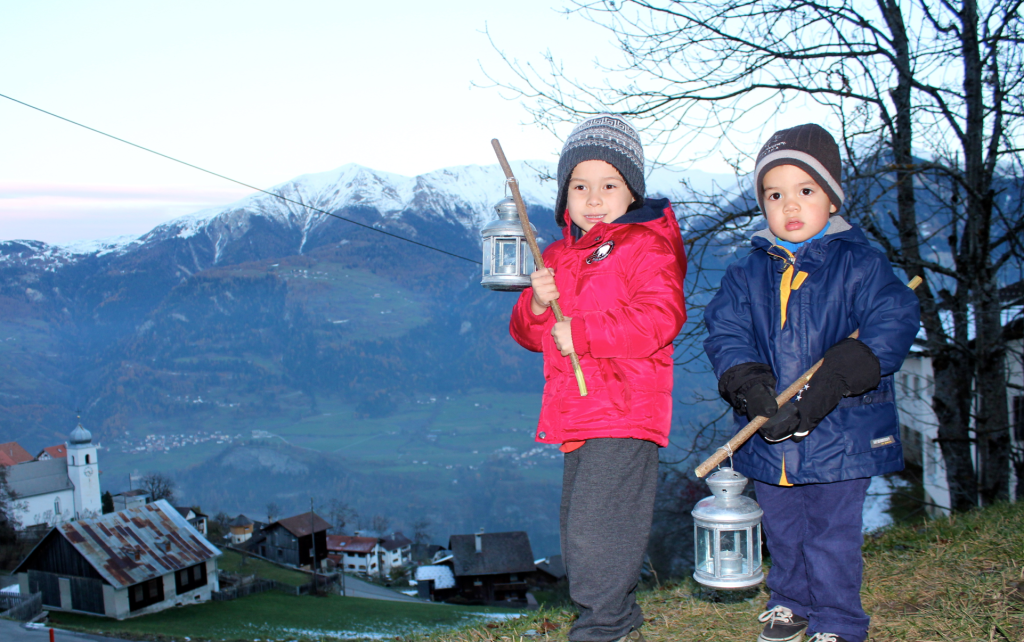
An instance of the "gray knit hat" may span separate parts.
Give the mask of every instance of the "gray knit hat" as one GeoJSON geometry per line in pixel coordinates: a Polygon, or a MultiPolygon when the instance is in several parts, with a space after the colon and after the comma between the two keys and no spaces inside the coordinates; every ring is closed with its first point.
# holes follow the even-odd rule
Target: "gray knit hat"
{"type": "Polygon", "coordinates": [[[815,124],[806,124],[778,131],[761,148],[756,160],[754,189],[756,198],[761,211],[765,211],[763,196],[763,177],[770,169],[782,165],[794,165],[808,173],[824,190],[837,211],[841,208],[845,196],[841,186],[841,162],[839,148],[832,136],[820,126],[815,124]]]}
{"type": "Polygon", "coordinates": [[[635,199],[642,202],[645,196],[644,155],[638,133],[623,117],[609,114],[601,114],[585,120],[574,129],[566,141],[560,157],[557,172],[558,193],[555,210],[555,222],[561,226],[566,225],[564,216],[567,204],[568,183],[575,168],[579,163],[591,160],[601,160],[609,163],[617,169],[635,199]]]}

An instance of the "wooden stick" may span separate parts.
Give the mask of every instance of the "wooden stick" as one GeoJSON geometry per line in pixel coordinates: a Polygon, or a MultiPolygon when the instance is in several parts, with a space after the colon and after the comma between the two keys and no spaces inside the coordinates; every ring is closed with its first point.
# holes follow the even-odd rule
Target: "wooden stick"
{"type": "MultiPolygon", "coordinates": [[[[520,193],[517,181],[497,139],[492,139],[491,143],[498,158],[499,163],[507,178],[520,219],[523,231],[533,255],[535,266],[539,269],[545,268],[543,259],[529,220],[525,205],[520,193]]],[[[577,353],[571,352],[570,357],[581,396],[587,396],[587,389],[577,353]]],[[[561,322],[565,320],[557,301],[552,301],[551,306],[557,322],[561,322]]]]}
{"type": "MultiPolygon", "coordinates": [[[[757,416],[723,446],[718,449],[699,466],[695,470],[697,478],[702,478],[733,453],[751,437],[768,421],[767,417],[757,416]]],[[[810,380],[823,363],[823,359],[819,359],[815,364],[776,397],[777,404],[780,408],[801,390],[810,380]]],[[[906,284],[911,290],[916,289],[923,281],[921,277],[914,277],[906,284]]],[[[849,335],[849,338],[859,338],[859,328],[849,335]]]]}

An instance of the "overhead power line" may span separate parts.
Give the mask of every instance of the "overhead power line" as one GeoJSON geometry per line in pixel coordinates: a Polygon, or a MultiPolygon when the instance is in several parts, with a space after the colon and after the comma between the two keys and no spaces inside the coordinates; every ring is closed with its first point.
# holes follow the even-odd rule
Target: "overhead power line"
{"type": "Polygon", "coordinates": [[[0,94],[1,97],[37,111],[125,144],[222,179],[308,209],[396,239],[438,252],[457,259],[480,265],[481,261],[472,259],[371,226],[307,204],[218,173],[118,137],[3,94],[0,94]]]}

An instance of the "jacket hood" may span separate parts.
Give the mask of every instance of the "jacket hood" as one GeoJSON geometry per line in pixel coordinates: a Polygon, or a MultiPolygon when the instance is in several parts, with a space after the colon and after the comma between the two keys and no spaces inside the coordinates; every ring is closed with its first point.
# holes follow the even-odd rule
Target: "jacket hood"
{"type": "Polygon", "coordinates": [[[567,210],[564,214],[566,225],[562,227],[564,242],[567,246],[571,247],[582,242],[586,245],[590,238],[599,238],[605,234],[599,230],[604,227],[613,229],[617,226],[633,224],[643,226],[661,235],[672,245],[678,258],[680,267],[685,277],[687,267],[685,249],[682,241],[680,228],[668,198],[646,198],[641,206],[626,212],[622,217],[611,223],[597,223],[590,231],[597,229],[599,233],[592,235],[587,235],[578,240],[573,238],[573,225],[567,210]]]}

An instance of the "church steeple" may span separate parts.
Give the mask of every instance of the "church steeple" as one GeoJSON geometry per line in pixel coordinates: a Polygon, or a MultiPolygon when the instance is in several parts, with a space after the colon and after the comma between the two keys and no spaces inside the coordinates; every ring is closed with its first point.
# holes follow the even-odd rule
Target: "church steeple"
{"type": "Polygon", "coordinates": [[[69,436],[67,443],[68,476],[74,487],[74,517],[79,518],[102,514],[102,505],[97,458],[97,448],[92,442],[92,435],[80,422],[69,436]]]}

